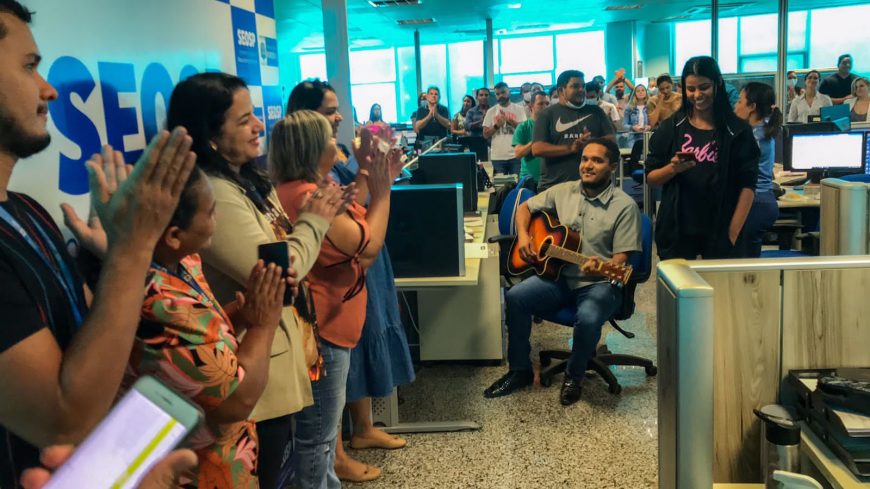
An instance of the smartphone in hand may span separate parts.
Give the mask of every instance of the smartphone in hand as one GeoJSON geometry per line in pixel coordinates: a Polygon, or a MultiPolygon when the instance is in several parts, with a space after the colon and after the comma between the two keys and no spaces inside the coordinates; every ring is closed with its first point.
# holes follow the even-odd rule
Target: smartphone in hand
{"type": "Polygon", "coordinates": [[[52,477],[43,489],[57,489],[86,487],[92,489],[135,488],[154,465],[182,442],[199,424],[203,418],[201,410],[187,399],[174,391],[154,377],[141,377],[52,477]]]}
{"type": "MultiPolygon", "coordinates": [[[[282,268],[282,277],[287,278],[287,272],[290,268],[289,245],[286,241],[278,241],[278,242],[262,244],[258,246],[258,257],[263,260],[265,265],[272,263],[282,268]]],[[[285,306],[290,305],[294,302],[294,298],[292,294],[292,288],[288,286],[285,291],[283,303],[285,306]]]]}
{"type": "Polygon", "coordinates": [[[681,151],[676,153],[677,158],[681,161],[683,162],[690,161],[694,161],[695,159],[695,153],[691,152],[685,152],[681,151]]]}

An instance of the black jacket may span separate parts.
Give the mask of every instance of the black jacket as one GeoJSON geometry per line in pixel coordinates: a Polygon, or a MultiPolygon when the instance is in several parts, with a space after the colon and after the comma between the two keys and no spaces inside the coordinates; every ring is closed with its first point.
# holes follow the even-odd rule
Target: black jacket
{"type": "MultiPolygon", "coordinates": [[[[754,190],[757,182],[760,151],[748,123],[731,114],[728,119],[725,128],[716,128],[719,148],[719,155],[717,180],[722,183],[714,188],[709,198],[718,203],[712,226],[713,232],[709,235],[702,254],[705,258],[725,258],[739,256],[740,242],[743,238],[742,233],[737,246],[733,246],[728,237],[728,229],[742,189],[747,188],[754,190]]],[[[655,239],[659,256],[665,259],[675,256],[672,250],[682,235],[679,220],[679,186],[676,179],[672,179],[663,186],[661,203],[656,220],[655,239]]],[[[681,110],[660,124],[650,139],[648,155],[645,162],[645,172],[649,172],[667,165],[678,150],[681,141],[679,137],[689,122],[685,112],[681,110]]]]}

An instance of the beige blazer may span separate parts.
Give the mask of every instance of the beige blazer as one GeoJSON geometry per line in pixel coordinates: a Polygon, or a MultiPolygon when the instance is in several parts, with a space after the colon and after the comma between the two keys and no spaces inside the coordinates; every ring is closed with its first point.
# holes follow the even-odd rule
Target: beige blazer
{"type": "MultiPolygon", "coordinates": [[[[271,225],[267,219],[245,195],[242,187],[224,178],[210,176],[216,201],[216,230],[210,247],[201,252],[206,278],[220,303],[232,302],[236,291],[243,290],[252,269],[258,258],[257,245],[277,241],[271,225]]],[[[304,359],[301,332],[290,307],[285,307],[282,316],[282,321],[273,340],[267,387],[251,415],[257,422],[294,413],[313,403],[310,381],[304,359]]],[[[308,213],[299,215],[289,241],[294,266],[300,279],[306,275],[318,257],[322,241],[330,225],[323,217],[308,213]]],[[[274,189],[269,197],[276,209],[282,209],[274,189]]]]}

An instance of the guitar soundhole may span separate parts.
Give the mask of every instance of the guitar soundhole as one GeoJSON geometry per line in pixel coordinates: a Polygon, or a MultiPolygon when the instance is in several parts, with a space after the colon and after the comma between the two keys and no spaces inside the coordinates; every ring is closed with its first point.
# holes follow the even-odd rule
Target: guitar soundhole
{"type": "Polygon", "coordinates": [[[538,258],[543,259],[546,255],[547,250],[553,242],[553,238],[547,235],[542,242],[540,248],[538,252],[538,258]]]}

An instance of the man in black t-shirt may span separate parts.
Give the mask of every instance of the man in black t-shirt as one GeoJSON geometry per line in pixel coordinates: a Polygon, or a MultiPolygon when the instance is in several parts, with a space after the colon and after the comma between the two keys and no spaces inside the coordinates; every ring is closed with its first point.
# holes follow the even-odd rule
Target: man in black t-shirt
{"type": "Polygon", "coordinates": [[[419,108],[416,114],[416,121],[414,125],[415,132],[417,133],[417,141],[421,142],[427,138],[433,138],[440,139],[447,136],[450,125],[450,116],[447,107],[439,104],[440,96],[440,90],[433,86],[428,88],[427,93],[427,105],[419,108]]]}
{"type": "Polygon", "coordinates": [[[569,70],[560,74],[557,80],[560,102],[545,109],[537,116],[533,138],[532,149],[533,155],[541,158],[541,177],[537,190],[542,191],[556,184],[579,179],[578,161],[586,142],[593,138],[606,137],[615,140],[614,128],[604,112],[597,105],[585,105],[584,75],[581,71],[569,70]]]}
{"type": "Polygon", "coordinates": [[[834,105],[842,104],[848,99],[852,97],[852,83],[858,77],[851,73],[853,62],[852,58],[850,54],[843,54],[838,57],[838,72],[826,77],[822,82],[819,88],[819,92],[829,96],[834,105]]]}
{"type": "Polygon", "coordinates": [[[3,319],[0,329],[0,488],[17,488],[22,470],[39,465],[39,448],[58,443],[78,443],[106,415],[115,398],[129,358],[140,315],[145,278],[155,246],[174,211],[180,192],[195,163],[195,155],[189,151],[191,140],[181,128],[170,137],[165,132],[148,146],[136,168],[128,173],[120,154],[109,149],[91,160],[91,202],[97,214],[86,225],[70,209],[65,209],[69,224],[85,246],[103,254],[103,271],[91,305],[86,302],[88,295],[58,227],[44,209],[30,197],[7,190],[10,178],[17,161],[42,151],[51,142],[46,127],[49,103],[57,98],[57,92],[37,71],[41,57],[28,25],[32,14],[15,0],[0,0],[0,315],[3,319]]]}

